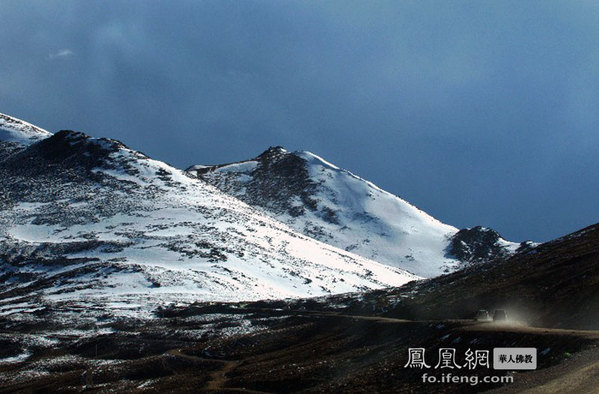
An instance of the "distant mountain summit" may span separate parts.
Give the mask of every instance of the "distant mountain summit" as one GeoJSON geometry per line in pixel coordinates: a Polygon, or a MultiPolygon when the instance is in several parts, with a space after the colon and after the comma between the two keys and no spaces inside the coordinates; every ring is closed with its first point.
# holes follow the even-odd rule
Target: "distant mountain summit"
{"type": "Polygon", "coordinates": [[[479,230],[461,230],[443,223],[398,197],[355,175],[328,162],[319,156],[307,151],[290,152],[277,145],[268,149],[253,159],[219,165],[198,165],[188,168],[186,172],[255,207],[304,234],[324,242],[390,266],[402,268],[420,276],[431,277],[457,269],[467,263],[479,262],[513,253],[519,245],[502,239],[496,232],[496,237],[474,236],[479,230]]]}
{"type": "Polygon", "coordinates": [[[335,214],[324,206],[320,206],[315,198],[318,191],[318,184],[311,176],[305,160],[297,155],[288,153],[283,147],[271,147],[254,159],[235,163],[216,166],[192,166],[186,172],[193,176],[198,176],[216,186],[223,191],[240,198],[250,205],[268,208],[268,211],[280,215],[287,215],[291,217],[298,217],[304,215],[307,211],[314,212],[325,220],[336,221],[335,214]]]}

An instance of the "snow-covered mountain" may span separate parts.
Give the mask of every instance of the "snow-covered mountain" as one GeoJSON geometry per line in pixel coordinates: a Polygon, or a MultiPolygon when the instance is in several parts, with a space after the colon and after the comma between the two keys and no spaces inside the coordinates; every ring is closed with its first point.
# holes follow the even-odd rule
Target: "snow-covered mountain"
{"type": "Polygon", "coordinates": [[[186,169],[188,173],[203,180],[259,209],[301,233],[359,255],[393,267],[401,268],[424,277],[432,277],[455,269],[467,262],[474,262],[511,253],[516,250],[518,244],[505,241],[496,233],[497,237],[484,236],[486,229],[479,227],[458,232],[457,228],[443,223],[398,197],[355,175],[330,163],[310,152],[289,152],[281,147],[271,147],[254,159],[221,165],[196,165],[186,169]]]}
{"type": "Polygon", "coordinates": [[[182,171],[132,150],[115,140],[90,137],[80,132],[63,131],[53,134],[2,114],[2,137],[11,136],[11,141],[0,146],[0,312],[31,306],[30,300],[61,302],[104,302],[151,298],[167,302],[175,300],[252,300],[268,298],[300,297],[354,291],[400,285],[418,277],[313,239],[300,233],[202,181],[188,177],[182,171]]]}

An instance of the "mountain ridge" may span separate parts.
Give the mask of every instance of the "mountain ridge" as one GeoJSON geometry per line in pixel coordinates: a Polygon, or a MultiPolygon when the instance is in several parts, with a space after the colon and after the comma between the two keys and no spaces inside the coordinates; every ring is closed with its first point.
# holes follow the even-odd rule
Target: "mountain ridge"
{"type": "Polygon", "coordinates": [[[0,176],[3,181],[0,204],[0,276],[4,281],[0,288],[0,314],[10,313],[16,300],[32,309],[44,302],[67,302],[102,303],[108,300],[123,307],[130,301],[145,309],[144,303],[135,300],[146,299],[155,302],[176,302],[180,300],[252,300],[266,298],[302,297],[399,285],[418,277],[338,249],[300,234],[240,201],[201,181],[189,178],[182,171],[133,150],[115,140],[91,137],[81,132],[64,130],[6,153],[0,161],[0,176]]]}

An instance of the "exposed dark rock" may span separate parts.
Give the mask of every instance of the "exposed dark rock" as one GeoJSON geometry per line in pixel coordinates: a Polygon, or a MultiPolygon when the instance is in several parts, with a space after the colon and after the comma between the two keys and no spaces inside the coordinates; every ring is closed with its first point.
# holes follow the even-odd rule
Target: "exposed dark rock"
{"type": "Polygon", "coordinates": [[[460,230],[452,237],[448,252],[451,255],[464,262],[472,263],[491,260],[498,257],[507,257],[509,253],[504,246],[500,244],[501,235],[492,229],[478,226],[472,228],[460,230]]]}
{"type": "Polygon", "coordinates": [[[295,154],[287,152],[284,148],[278,146],[269,148],[252,160],[239,162],[239,163],[256,162],[257,166],[248,174],[250,178],[246,183],[241,184],[234,176],[230,176],[226,173],[214,174],[215,170],[234,163],[196,168],[191,168],[186,171],[226,192],[233,192],[245,187],[245,194],[231,193],[250,205],[263,207],[278,213],[286,213],[294,217],[304,215],[306,210],[317,211],[326,220],[333,223],[337,221],[335,212],[325,207],[319,209],[318,201],[312,197],[317,192],[318,184],[311,179],[307,167],[307,161],[295,154]]]}
{"type": "Polygon", "coordinates": [[[101,165],[106,164],[107,155],[125,146],[119,142],[107,139],[94,139],[81,132],[66,130],[62,130],[48,138],[41,141],[18,153],[7,159],[4,165],[13,167],[18,166],[22,167],[25,162],[33,169],[40,166],[54,166],[59,165],[63,167],[83,167],[89,169],[101,165]]]}
{"type": "Polygon", "coordinates": [[[0,142],[0,162],[1,162],[13,154],[14,154],[26,148],[23,147],[23,146],[15,142],[1,141],[0,142]]]}

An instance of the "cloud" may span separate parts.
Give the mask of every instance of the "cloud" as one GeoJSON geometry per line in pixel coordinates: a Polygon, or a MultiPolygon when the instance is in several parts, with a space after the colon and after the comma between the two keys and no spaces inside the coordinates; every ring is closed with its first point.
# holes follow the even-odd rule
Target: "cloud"
{"type": "Polygon", "coordinates": [[[135,8],[130,1],[92,2],[0,2],[0,52],[6,55],[0,58],[0,110],[53,130],[71,128],[117,139],[175,166],[233,161],[256,155],[270,145],[311,150],[407,199],[440,219],[462,228],[480,224],[496,228],[507,238],[546,240],[592,223],[599,215],[596,197],[599,192],[599,162],[596,158],[599,88],[599,54],[594,39],[599,33],[599,6],[577,2],[481,2],[461,1],[378,2],[376,7],[328,2],[205,2],[156,0],[135,8]]]}
{"type": "Polygon", "coordinates": [[[60,50],[50,54],[48,58],[51,60],[53,60],[59,58],[65,58],[74,55],[74,53],[72,50],[68,49],[62,49],[60,50]]]}

